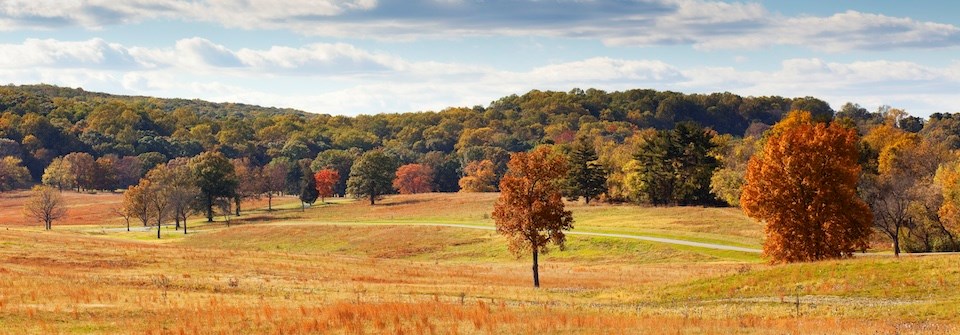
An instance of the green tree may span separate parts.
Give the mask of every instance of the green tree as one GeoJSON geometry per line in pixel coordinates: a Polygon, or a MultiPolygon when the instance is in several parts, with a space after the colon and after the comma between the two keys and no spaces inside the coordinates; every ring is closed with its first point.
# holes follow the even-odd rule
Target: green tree
{"type": "Polygon", "coordinates": [[[569,157],[570,166],[567,174],[565,194],[572,200],[577,200],[582,196],[588,205],[591,200],[597,198],[606,191],[607,175],[605,168],[598,161],[599,158],[593,146],[586,137],[582,137],[577,140],[569,157]]]}
{"type": "Polygon", "coordinates": [[[674,129],[669,131],[660,131],[654,136],[646,141],[634,158],[638,163],[639,188],[645,198],[655,205],[672,204],[688,205],[693,204],[704,204],[712,202],[714,198],[710,193],[710,180],[718,165],[717,159],[710,154],[716,145],[711,142],[713,135],[708,131],[693,123],[678,123],[674,129]]]}
{"type": "Polygon", "coordinates": [[[213,222],[213,211],[216,199],[221,197],[230,198],[234,197],[239,183],[235,174],[234,167],[228,159],[222,153],[209,151],[203,153],[196,157],[191,161],[191,167],[196,182],[202,196],[203,206],[206,212],[207,222],[213,222]]]}
{"type": "Polygon", "coordinates": [[[383,194],[389,193],[393,191],[392,184],[398,165],[397,161],[392,157],[381,150],[375,150],[364,153],[351,168],[350,175],[348,182],[348,192],[357,197],[368,197],[371,205],[374,205],[377,197],[383,194]]]}
{"type": "Polygon", "coordinates": [[[304,177],[299,195],[299,199],[301,200],[302,207],[302,211],[305,211],[305,204],[314,204],[320,195],[319,191],[317,189],[317,185],[316,180],[313,175],[308,175],[304,177]]]}

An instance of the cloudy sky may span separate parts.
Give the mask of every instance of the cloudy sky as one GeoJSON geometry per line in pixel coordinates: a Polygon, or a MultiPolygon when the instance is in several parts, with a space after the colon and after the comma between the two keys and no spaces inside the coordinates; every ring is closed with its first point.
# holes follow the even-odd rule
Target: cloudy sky
{"type": "Polygon", "coordinates": [[[883,104],[906,109],[912,115],[960,111],[960,14],[960,1],[823,0],[811,1],[595,0],[229,0],[0,0],[0,84],[46,83],[112,93],[189,98],[296,108],[311,112],[348,115],[443,109],[448,106],[484,105],[502,96],[539,89],[567,91],[574,87],[613,90],[644,88],[699,93],[727,91],[744,95],[817,96],[837,107],[850,100],[872,110],[883,104]]]}

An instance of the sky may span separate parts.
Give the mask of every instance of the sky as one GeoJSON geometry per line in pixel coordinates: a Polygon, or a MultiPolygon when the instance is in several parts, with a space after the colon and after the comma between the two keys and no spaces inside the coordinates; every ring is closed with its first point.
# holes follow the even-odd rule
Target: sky
{"type": "Polygon", "coordinates": [[[309,112],[348,115],[440,110],[446,107],[485,105],[501,97],[534,89],[568,91],[575,88],[613,91],[640,88],[696,93],[730,92],[742,95],[814,96],[826,100],[835,109],[850,101],[873,111],[885,104],[921,117],[937,112],[960,112],[960,2],[954,1],[825,0],[787,1],[623,0],[202,0],[176,1],[146,0],[0,0],[0,84],[51,84],[117,94],[181,98],[295,108],[309,112]]]}

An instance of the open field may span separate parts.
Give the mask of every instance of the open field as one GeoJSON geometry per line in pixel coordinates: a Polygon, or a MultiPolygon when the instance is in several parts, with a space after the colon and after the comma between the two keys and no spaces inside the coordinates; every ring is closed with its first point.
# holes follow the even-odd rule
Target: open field
{"type": "MultiPolygon", "coordinates": [[[[78,193],[65,190],[62,194],[68,206],[68,216],[58,225],[69,225],[101,223],[118,223],[122,220],[112,212],[113,208],[119,207],[122,201],[122,194],[105,192],[97,193],[78,193]]],[[[22,215],[23,204],[30,196],[31,192],[27,190],[5,192],[0,197],[0,225],[11,226],[17,226],[40,225],[27,218],[22,215]]]]}
{"type": "MultiPolygon", "coordinates": [[[[280,202],[284,210],[268,213],[258,209],[232,220],[233,226],[190,221],[197,229],[186,235],[163,227],[164,239],[157,242],[154,233],[105,230],[102,223],[45,230],[8,224],[0,230],[0,334],[96,333],[149,334],[319,333],[464,334],[622,333],[749,334],[917,334],[958,333],[960,294],[953,289],[960,284],[957,256],[873,257],[841,261],[772,266],[761,264],[755,256],[609,237],[570,236],[568,248],[541,257],[541,290],[531,288],[529,257],[517,259],[507,252],[504,241],[492,231],[415,225],[420,222],[490,225],[483,211],[496,197],[490,194],[393,196],[375,207],[345,200],[300,211],[290,199],[280,202]]],[[[578,227],[641,234],[662,229],[665,235],[759,244],[747,221],[733,209],[649,208],[574,205],[578,227]]]]}

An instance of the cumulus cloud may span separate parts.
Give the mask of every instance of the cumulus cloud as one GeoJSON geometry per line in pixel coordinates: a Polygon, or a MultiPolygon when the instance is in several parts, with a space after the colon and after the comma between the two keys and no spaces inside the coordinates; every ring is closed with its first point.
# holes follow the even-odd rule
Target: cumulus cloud
{"type": "Polygon", "coordinates": [[[308,111],[338,114],[393,112],[439,109],[447,106],[484,104],[505,95],[523,93],[531,89],[568,90],[575,87],[614,90],[649,88],[697,93],[728,91],[746,95],[818,96],[837,106],[848,101],[864,104],[890,104],[920,115],[956,110],[950,103],[960,97],[960,61],[940,68],[911,62],[881,60],[838,62],[817,58],[785,59],[776,70],[742,70],[739,65],[726,67],[682,66],[659,60],[598,57],[546,64],[524,69],[505,70],[486,65],[410,60],[341,43],[232,49],[203,38],[182,39],[167,47],[145,48],[112,43],[99,39],[83,41],[27,40],[20,44],[0,45],[0,77],[18,83],[42,82],[109,92],[241,102],[303,109],[308,111]]]}
{"type": "Polygon", "coordinates": [[[62,41],[50,39],[27,39],[23,44],[0,44],[0,68],[7,68],[14,69],[39,66],[48,67],[73,68],[92,68],[107,67],[126,68],[138,66],[137,62],[127,49],[118,44],[108,43],[101,39],[94,39],[76,42],[70,41],[62,41]]]}
{"type": "Polygon", "coordinates": [[[773,45],[801,46],[827,51],[954,47],[960,45],[960,26],[853,11],[824,16],[787,16],[771,12],[759,3],[729,2],[705,0],[645,0],[609,1],[554,0],[549,2],[534,0],[287,0],[282,2],[269,0],[202,0],[183,2],[148,0],[115,1],[109,0],[65,1],[47,0],[8,0],[0,4],[0,30],[36,29],[78,26],[95,29],[110,25],[161,19],[209,22],[236,29],[282,29],[301,34],[347,38],[404,39],[476,36],[547,36],[596,39],[611,45],[641,46],[682,44],[704,49],[756,48],[773,45]]]}

